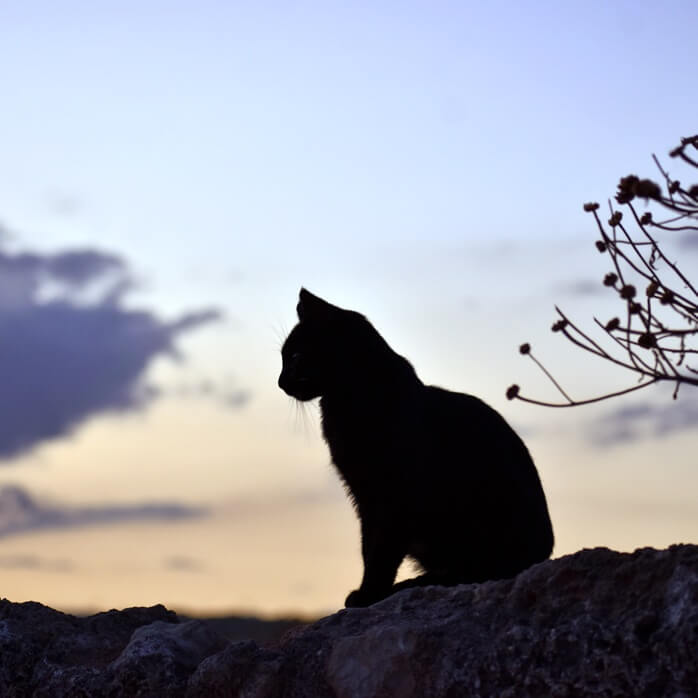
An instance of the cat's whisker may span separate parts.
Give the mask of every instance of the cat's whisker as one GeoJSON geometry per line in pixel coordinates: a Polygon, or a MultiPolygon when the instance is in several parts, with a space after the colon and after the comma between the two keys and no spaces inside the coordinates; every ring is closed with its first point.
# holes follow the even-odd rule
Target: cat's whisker
{"type": "Polygon", "coordinates": [[[275,351],[279,351],[283,344],[288,333],[286,324],[282,322],[270,324],[269,329],[274,335],[276,339],[275,351]]]}

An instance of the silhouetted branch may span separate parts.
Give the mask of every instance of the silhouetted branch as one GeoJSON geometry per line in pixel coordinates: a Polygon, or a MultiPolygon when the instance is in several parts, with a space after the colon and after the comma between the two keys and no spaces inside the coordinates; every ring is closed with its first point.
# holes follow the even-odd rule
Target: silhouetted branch
{"type": "MultiPolygon", "coordinates": [[[[616,316],[604,323],[594,317],[595,324],[612,344],[610,351],[577,326],[556,306],[559,318],[550,328],[584,351],[636,374],[639,383],[619,391],[607,392],[589,399],[573,399],[539,360],[534,357],[528,343],[521,345],[520,352],[534,361],[565,399],[561,404],[533,399],[520,394],[519,385],[512,385],[507,391],[508,398],[550,407],[567,407],[588,404],[630,393],[660,382],[674,383],[674,399],[681,384],[698,386],[698,369],[688,365],[687,359],[698,354],[698,347],[687,346],[687,341],[698,335],[698,291],[675,263],[669,260],[650,231],[654,229],[672,233],[687,231],[698,233],[698,183],[686,188],[672,178],[653,154],[653,159],[663,178],[664,189],[654,181],[631,175],[621,178],[615,198],[616,204],[627,208],[639,233],[632,233],[623,222],[623,213],[609,201],[610,217],[606,223],[599,217],[599,203],[586,203],[583,209],[593,215],[600,237],[594,245],[600,253],[609,255],[612,269],[603,279],[603,285],[615,290],[624,305],[624,322],[616,316]],[[651,210],[640,215],[632,202],[640,198],[669,213],[668,217],[655,221],[651,210]],[[638,288],[644,286],[644,300],[640,299],[638,288]]],[[[669,154],[698,171],[698,162],[685,151],[698,151],[698,135],[683,139],[669,154]]]]}

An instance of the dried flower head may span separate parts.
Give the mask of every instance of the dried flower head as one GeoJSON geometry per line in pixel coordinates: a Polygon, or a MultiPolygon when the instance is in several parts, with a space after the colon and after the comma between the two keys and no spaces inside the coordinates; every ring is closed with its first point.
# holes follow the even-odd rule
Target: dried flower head
{"type": "Polygon", "coordinates": [[[645,292],[647,297],[653,297],[657,291],[659,287],[658,283],[655,281],[651,281],[648,285],[645,292]]]}
{"type": "Polygon", "coordinates": [[[652,213],[650,212],[646,212],[641,216],[640,221],[641,225],[647,225],[652,223],[653,222],[652,217],[652,213]]]}
{"type": "Polygon", "coordinates": [[[605,326],[605,329],[610,332],[617,329],[620,325],[620,319],[617,317],[615,317],[610,320],[609,320],[605,326]]]}
{"type": "Polygon", "coordinates": [[[621,178],[618,185],[618,190],[615,198],[618,203],[623,204],[629,203],[635,196],[635,188],[640,179],[635,175],[628,175],[628,176],[621,178]]]}
{"type": "Polygon", "coordinates": [[[660,303],[663,305],[669,305],[673,302],[675,297],[673,292],[667,288],[664,292],[660,299],[660,303]]]}
{"type": "Polygon", "coordinates": [[[612,227],[619,225],[622,219],[622,212],[618,211],[614,211],[608,221],[608,224],[612,227]]]}
{"type": "Polygon", "coordinates": [[[606,252],[607,248],[607,246],[605,242],[601,240],[597,240],[595,244],[598,251],[602,253],[606,252]]]}
{"type": "Polygon", "coordinates": [[[518,385],[514,384],[507,389],[506,394],[507,399],[511,400],[517,397],[520,389],[518,385]]]}
{"type": "Polygon", "coordinates": [[[651,333],[647,332],[642,334],[638,337],[638,345],[644,348],[649,349],[656,347],[657,345],[656,337],[651,333]]]}
{"type": "Polygon", "coordinates": [[[530,353],[530,344],[526,343],[520,345],[519,350],[522,355],[525,355],[530,353]]]}
{"type": "Polygon", "coordinates": [[[630,300],[635,297],[636,293],[636,287],[630,284],[626,284],[621,288],[620,293],[621,297],[626,300],[630,300]]]}
{"type": "Polygon", "coordinates": [[[586,212],[592,212],[598,210],[599,206],[599,203],[593,202],[589,202],[584,204],[583,209],[586,212]]]}
{"type": "Polygon", "coordinates": [[[641,313],[642,309],[642,305],[641,304],[636,302],[631,302],[629,308],[629,312],[632,314],[637,314],[641,313]]]}
{"type": "Polygon", "coordinates": [[[661,189],[656,183],[648,179],[642,179],[635,184],[634,191],[635,195],[641,198],[648,199],[654,199],[658,200],[661,199],[661,189]]]}
{"type": "Polygon", "coordinates": [[[618,280],[618,276],[615,273],[611,272],[604,277],[603,284],[610,287],[615,286],[618,280]]]}
{"type": "Polygon", "coordinates": [[[558,332],[564,330],[568,323],[569,322],[565,319],[560,319],[552,325],[551,330],[554,332],[558,332]]]}

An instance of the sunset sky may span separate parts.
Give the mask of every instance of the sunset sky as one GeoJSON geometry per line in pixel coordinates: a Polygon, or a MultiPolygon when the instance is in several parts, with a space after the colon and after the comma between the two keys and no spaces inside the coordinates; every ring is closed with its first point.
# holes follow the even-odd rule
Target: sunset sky
{"type": "MultiPolygon", "coordinates": [[[[698,467],[694,433],[698,420],[698,392],[687,387],[675,403],[670,390],[654,389],[591,407],[556,411],[505,400],[506,387],[517,382],[530,397],[554,398],[554,390],[517,349],[526,340],[571,393],[581,398],[633,384],[633,379],[587,357],[550,331],[556,302],[588,328],[618,313],[618,301],[601,283],[610,262],[594,250],[595,226],[581,204],[612,198],[618,178],[631,172],[657,178],[652,152],[680,176],[667,151],[698,129],[696,84],[698,4],[620,2],[298,2],[58,1],[0,3],[0,74],[4,98],[0,123],[0,594],[14,601],[35,600],[67,610],[158,604],[196,612],[319,613],[335,610],[361,577],[358,525],[330,464],[315,404],[299,407],[276,387],[281,341],[292,325],[299,287],[367,315],[395,350],[409,358],[423,381],[478,395],[501,411],[528,443],[542,477],[556,532],[555,556],[598,544],[624,550],[698,539],[698,467]]],[[[665,241],[689,277],[698,271],[698,245],[686,238],[665,241]]]]}

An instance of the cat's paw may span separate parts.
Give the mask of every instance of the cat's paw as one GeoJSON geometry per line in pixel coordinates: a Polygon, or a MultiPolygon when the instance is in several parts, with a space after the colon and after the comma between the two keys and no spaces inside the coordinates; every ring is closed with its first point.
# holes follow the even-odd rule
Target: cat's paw
{"type": "Polygon", "coordinates": [[[371,605],[376,599],[371,595],[360,589],[356,589],[349,593],[345,601],[345,608],[360,607],[365,607],[371,605]]]}

